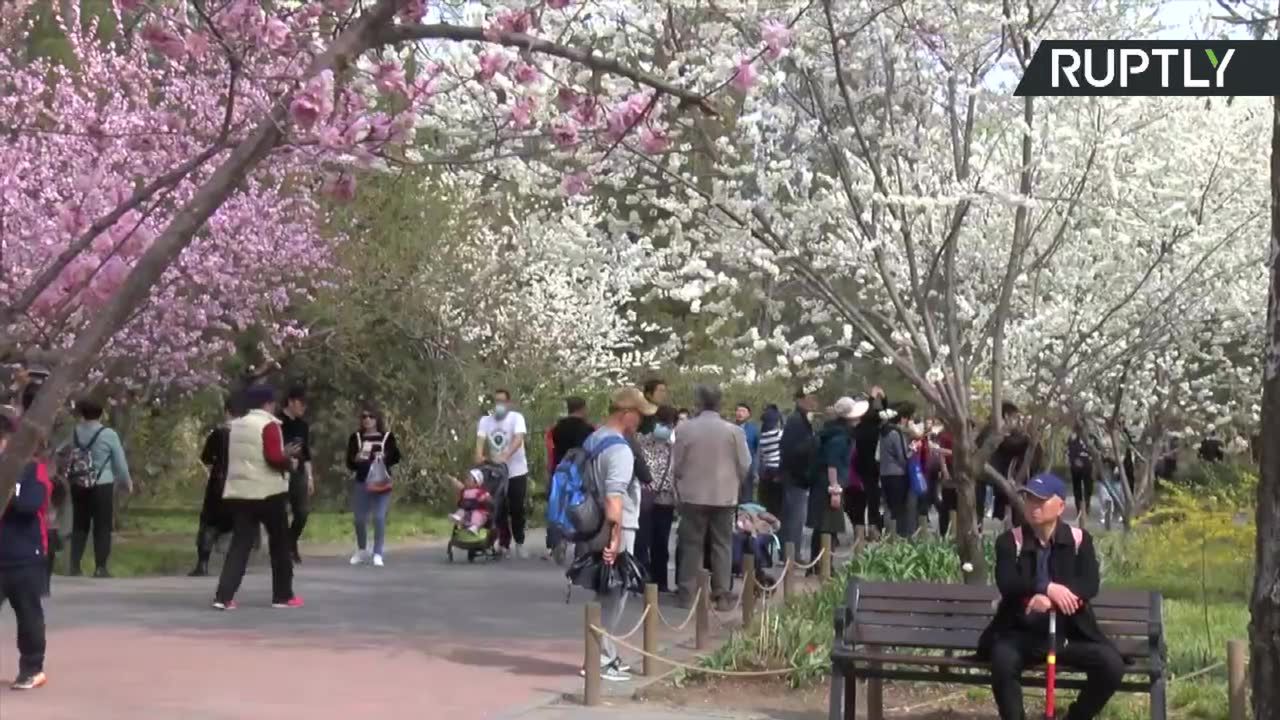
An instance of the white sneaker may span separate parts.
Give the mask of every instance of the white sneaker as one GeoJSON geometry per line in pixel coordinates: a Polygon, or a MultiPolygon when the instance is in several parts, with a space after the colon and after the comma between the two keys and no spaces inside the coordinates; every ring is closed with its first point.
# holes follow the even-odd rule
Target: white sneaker
{"type": "Polygon", "coordinates": [[[368,553],[364,550],[357,550],[352,555],[349,562],[352,566],[362,564],[368,561],[368,553]]]}
{"type": "Polygon", "coordinates": [[[384,567],[385,565],[383,557],[381,554],[374,554],[372,557],[372,564],[376,567],[384,567]]]}
{"type": "Polygon", "coordinates": [[[518,542],[515,546],[515,557],[522,560],[527,558],[524,548],[524,544],[518,542]]]}

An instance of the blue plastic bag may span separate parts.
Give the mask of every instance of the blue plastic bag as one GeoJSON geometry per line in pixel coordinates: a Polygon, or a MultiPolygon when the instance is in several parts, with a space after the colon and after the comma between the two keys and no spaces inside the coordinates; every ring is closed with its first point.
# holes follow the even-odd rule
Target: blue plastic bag
{"type": "Polygon", "coordinates": [[[908,463],[908,475],[911,492],[918,498],[922,498],[927,496],[929,491],[927,480],[919,454],[912,455],[908,463]]]}

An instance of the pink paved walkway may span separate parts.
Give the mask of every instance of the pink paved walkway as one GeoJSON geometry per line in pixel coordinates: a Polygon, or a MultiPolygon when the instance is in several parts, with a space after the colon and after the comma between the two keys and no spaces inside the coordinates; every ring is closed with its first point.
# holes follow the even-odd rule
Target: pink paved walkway
{"type": "MultiPolygon", "coordinates": [[[[239,598],[243,608],[228,614],[207,609],[214,581],[180,578],[133,580],[55,579],[55,597],[47,609],[49,621],[48,687],[29,694],[0,689],[0,720],[328,720],[445,718],[463,720],[509,717],[576,686],[581,649],[581,592],[566,606],[563,576],[555,567],[537,560],[488,565],[445,565],[441,551],[433,549],[395,554],[384,571],[350,567],[338,559],[308,559],[296,584],[309,606],[288,612],[264,607],[269,581],[260,567],[248,578],[239,598]]],[[[0,678],[11,678],[17,669],[12,615],[0,611],[0,678]]]]}

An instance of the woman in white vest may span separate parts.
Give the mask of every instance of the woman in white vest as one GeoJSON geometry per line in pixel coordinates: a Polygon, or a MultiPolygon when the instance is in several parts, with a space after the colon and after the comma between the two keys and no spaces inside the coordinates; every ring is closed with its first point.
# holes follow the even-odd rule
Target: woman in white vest
{"type": "Polygon", "coordinates": [[[352,566],[371,561],[375,567],[384,567],[384,544],[386,524],[392,489],[390,469],[400,461],[400,454],[394,435],[386,429],[383,417],[377,409],[368,407],[361,412],[358,429],[349,439],[346,458],[348,467],[354,474],[352,502],[357,549],[350,559],[352,566]],[[372,515],[374,530],[372,553],[367,548],[367,522],[372,515]]]}
{"type": "Polygon", "coordinates": [[[287,473],[297,460],[289,456],[284,445],[280,422],[275,415],[276,403],[274,390],[268,385],[255,385],[245,391],[247,414],[229,422],[227,473],[223,495],[225,509],[233,517],[233,536],[222,570],[213,607],[219,610],[230,610],[236,607],[234,597],[243,579],[250,553],[260,525],[266,528],[272,571],[272,606],[276,608],[297,608],[303,606],[303,599],[293,593],[293,569],[287,519],[287,473]]]}

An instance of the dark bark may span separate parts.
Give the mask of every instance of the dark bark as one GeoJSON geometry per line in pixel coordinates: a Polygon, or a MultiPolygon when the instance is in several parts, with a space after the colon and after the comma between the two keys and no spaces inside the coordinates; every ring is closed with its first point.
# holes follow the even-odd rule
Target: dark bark
{"type": "Polygon", "coordinates": [[[965,428],[958,432],[953,431],[953,435],[958,441],[953,444],[955,479],[957,492],[956,527],[957,551],[961,562],[972,565],[973,570],[964,574],[965,584],[984,585],[989,583],[988,572],[979,529],[981,520],[976,511],[976,476],[972,469],[975,453],[972,433],[965,428]]]}
{"type": "Polygon", "coordinates": [[[1273,132],[1270,163],[1271,209],[1270,278],[1267,309],[1261,425],[1262,438],[1271,438],[1262,447],[1256,514],[1256,546],[1255,579],[1251,600],[1250,659],[1254,716],[1260,720],[1280,717],[1280,626],[1280,443],[1275,442],[1280,429],[1280,266],[1276,263],[1280,255],[1280,97],[1273,99],[1273,132]]]}

